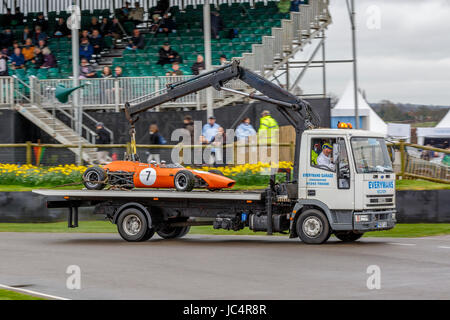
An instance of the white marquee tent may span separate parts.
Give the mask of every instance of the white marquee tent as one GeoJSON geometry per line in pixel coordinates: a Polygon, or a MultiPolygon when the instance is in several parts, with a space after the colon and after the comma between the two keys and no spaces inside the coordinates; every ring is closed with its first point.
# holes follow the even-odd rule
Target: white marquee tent
{"type": "MultiPolygon", "coordinates": [[[[338,121],[347,123],[350,122],[355,128],[355,115],[354,92],[354,88],[353,81],[350,81],[340,99],[336,105],[331,111],[331,127],[336,129],[338,121]]],[[[357,92],[358,105],[358,112],[360,120],[360,125],[361,129],[382,133],[387,135],[388,131],[388,126],[376,113],[368,104],[359,91],[357,92]]]]}

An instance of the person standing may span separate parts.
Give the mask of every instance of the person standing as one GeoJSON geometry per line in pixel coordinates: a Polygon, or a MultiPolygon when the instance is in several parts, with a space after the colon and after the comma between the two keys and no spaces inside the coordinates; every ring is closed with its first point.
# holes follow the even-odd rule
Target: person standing
{"type": "Polygon", "coordinates": [[[236,128],[236,130],[235,134],[238,141],[243,142],[248,142],[249,137],[252,136],[256,135],[256,131],[250,123],[250,119],[251,118],[247,117],[243,119],[241,124],[236,128]]]}
{"type": "MultiPolygon", "coordinates": [[[[102,145],[105,144],[111,144],[110,135],[106,130],[103,123],[99,122],[96,126],[96,134],[97,132],[96,140],[96,144],[102,145]]],[[[108,151],[104,151],[104,148],[102,148],[97,150],[97,160],[99,164],[106,164],[112,161],[111,157],[109,157],[109,155],[108,151]]]]}
{"type": "Polygon", "coordinates": [[[250,117],[245,117],[240,125],[236,128],[235,135],[237,139],[237,153],[236,158],[238,164],[251,163],[256,162],[257,156],[257,147],[255,146],[257,141],[256,131],[250,123],[250,117]],[[247,143],[249,145],[248,149],[246,147],[247,143]],[[247,150],[249,151],[247,155],[247,150]],[[248,161],[245,159],[248,158],[248,161]]]}
{"type": "MultiPolygon", "coordinates": [[[[166,142],[164,138],[160,135],[158,126],[155,124],[151,124],[149,128],[149,144],[152,145],[161,145],[166,144],[166,142]]],[[[153,160],[157,162],[158,163],[160,163],[160,148],[151,148],[148,154],[147,161],[149,163],[153,160]]]]}
{"type": "Polygon", "coordinates": [[[195,144],[194,127],[194,122],[191,116],[190,115],[186,115],[183,120],[183,128],[187,130],[188,131],[190,144],[193,145],[195,144]]]}
{"type": "Polygon", "coordinates": [[[278,142],[278,138],[279,128],[277,121],[270,116],[270,111],[264,110],[261,114],[260,122],[260,126],[258,132],[258,139],[259,147],[260,161],[267,163],[267,162],[278,161],[278,147],[273,145],[278,142]]]}

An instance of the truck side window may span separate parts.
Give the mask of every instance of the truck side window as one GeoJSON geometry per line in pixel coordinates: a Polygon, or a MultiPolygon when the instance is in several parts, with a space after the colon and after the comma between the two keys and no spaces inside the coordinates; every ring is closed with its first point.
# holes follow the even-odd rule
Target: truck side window
{"type": "Polygon", "coordinates": [[[337,140],[333,138],[312,138],[311,143],[311,166],[320,169],[335,172],[336,170],[335,165],[333,159],[333,147],[337,140]]]}
{"type": "Polygon", "coordinates": [[[338,139],[337,146],[338,146],[337,155],[338,153],[337,160],[337,168],[338,188],[341,189],[349,189],[350,187],[350,172],[348,154],[346,148],[345,140],[343,139],[338,139]]]}

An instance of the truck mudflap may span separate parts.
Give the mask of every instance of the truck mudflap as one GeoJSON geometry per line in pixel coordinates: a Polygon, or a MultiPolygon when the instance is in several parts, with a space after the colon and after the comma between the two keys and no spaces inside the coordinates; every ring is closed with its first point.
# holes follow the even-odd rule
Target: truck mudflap
{"type": "Polygon", "coordinates": [[[396,209],[387,209],[389,210],[377,211],[364,211],[354,212],[353,217],[353,227],[354,231],[366,232],[367,231],[375,231],[392,229],[396,223],[396,209]]]}

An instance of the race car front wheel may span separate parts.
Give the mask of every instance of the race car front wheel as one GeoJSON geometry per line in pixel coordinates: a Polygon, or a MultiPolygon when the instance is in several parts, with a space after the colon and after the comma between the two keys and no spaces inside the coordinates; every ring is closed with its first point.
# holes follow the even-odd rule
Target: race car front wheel
{"type": "Polygon", "coordinates": [[[90,190],[101,190],[106,186],[106,182],[107,174],[103,168],[99,167],[90,167],[84,172],[83,177],[83,183],[86,188],[90,190]]]}
{"type": "Polygon", "coordinates": [[[193,173],[187,170],[181,170],[176,173],[176,174],[174,178],[174,182],[175,188],[179,191],[192,191],[194,187],[195,183],[195,177],[193,173]]]}

